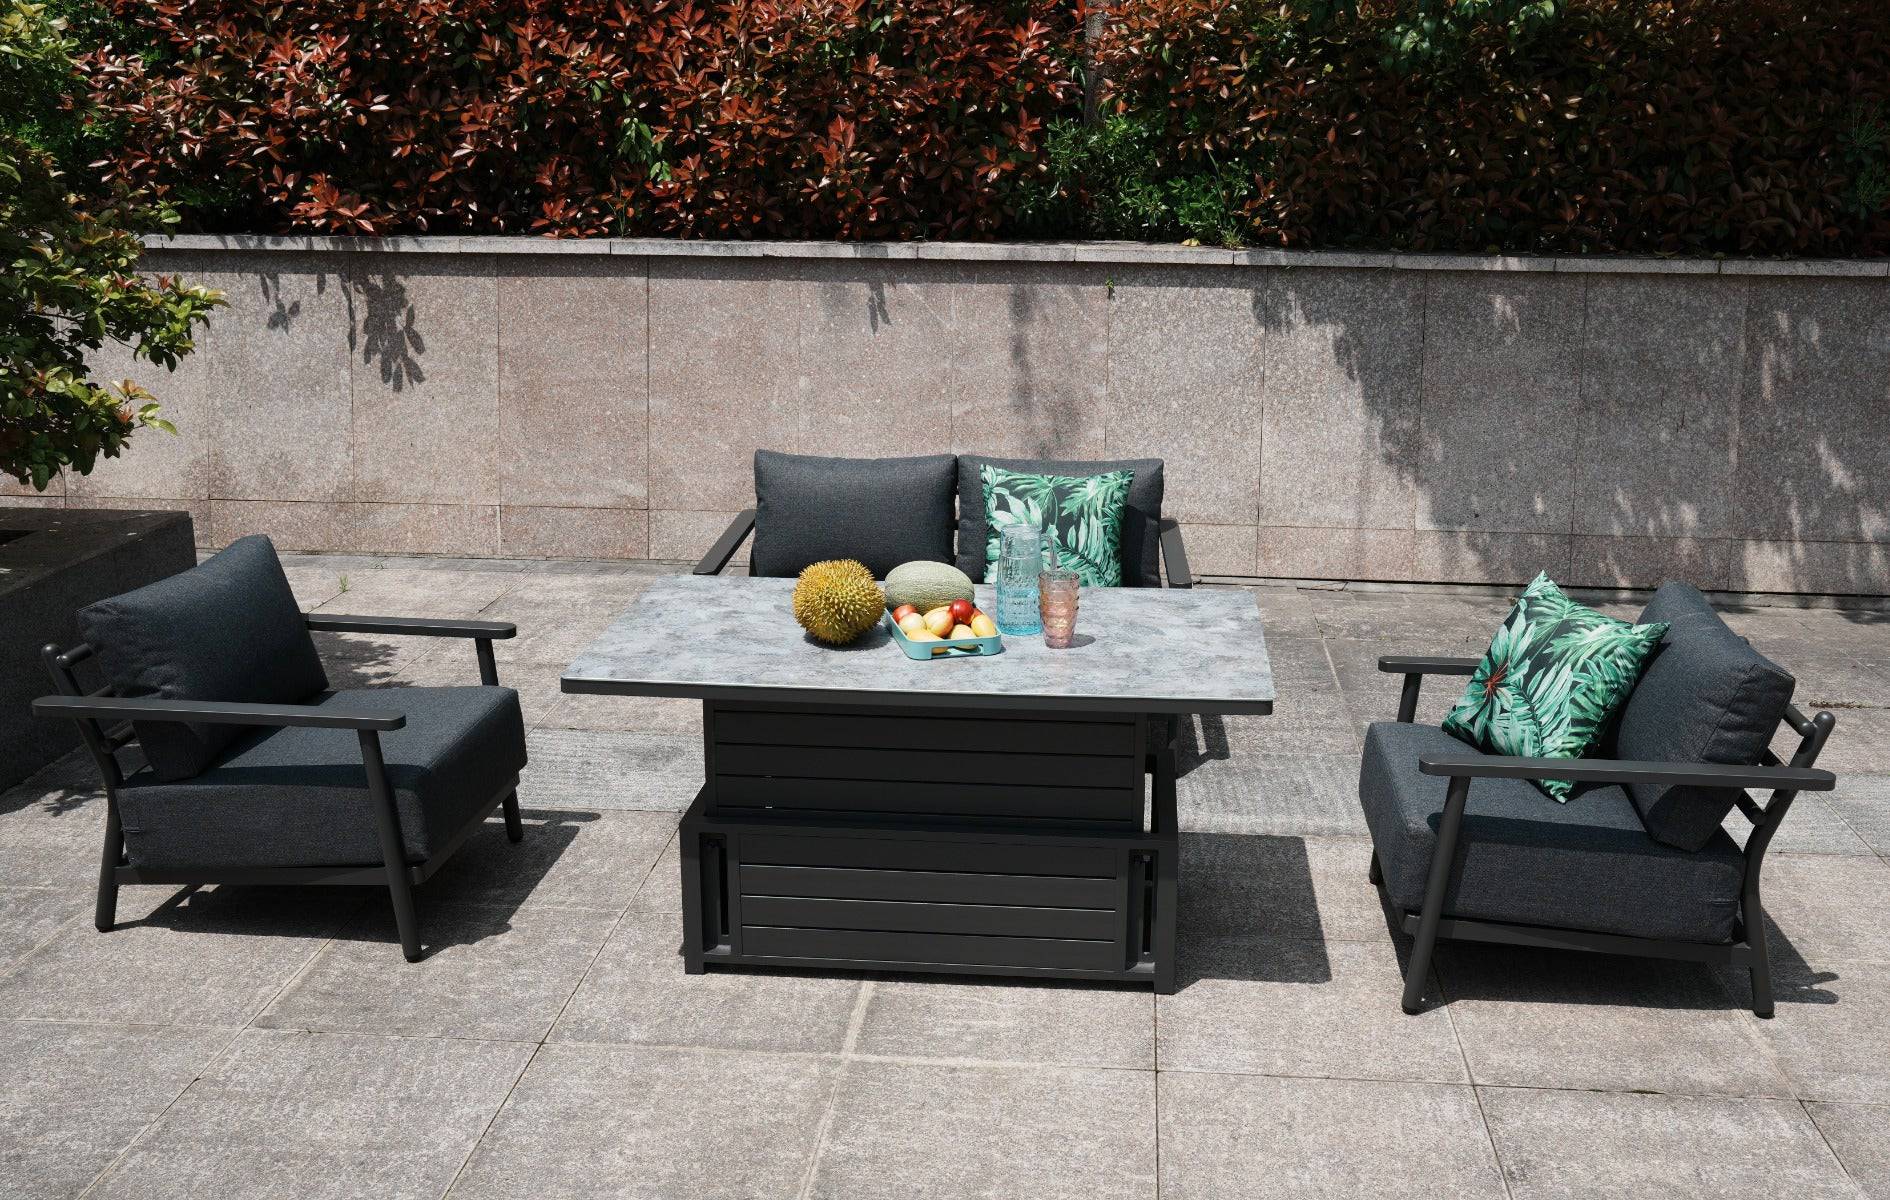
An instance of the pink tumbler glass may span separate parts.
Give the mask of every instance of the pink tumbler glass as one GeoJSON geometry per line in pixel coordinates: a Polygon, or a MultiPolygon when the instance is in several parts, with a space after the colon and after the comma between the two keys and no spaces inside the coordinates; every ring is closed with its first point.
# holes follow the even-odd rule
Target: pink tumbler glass
{"type": "Polygon", "coordinates": [[[1072,645],[1078,608],[1079,578],[1075,572],[1066,568],[1052,567],[1044,570],[1039,577],[1040,609],[1046,646],[1052,648],[1068,648],[1072,645]]]}

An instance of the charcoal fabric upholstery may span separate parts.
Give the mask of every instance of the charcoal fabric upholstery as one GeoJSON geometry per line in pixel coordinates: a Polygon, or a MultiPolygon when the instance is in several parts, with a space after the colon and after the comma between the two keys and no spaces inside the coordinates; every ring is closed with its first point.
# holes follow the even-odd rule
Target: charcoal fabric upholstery
{"type": "Polygon", "coordinates": [[[794,576],[812,562],[843,558],[858,559],[882,580],[894,567],[914,559],[951,563],[956,459],[950,455],[903,458],[861,459],[802,456],[762,450],[755,454],[756,521],[751,552],[751,573],[758,576],[794,576]]]}
{"type": "Polygon", "coordinates": [[[1084,461],[1020,459],[960,455],[957,460],[958,490],[957,566],[976,582],[986,581],[988,529],[979,469],[986,464],[1017,472],[1082,477],[1123,469],[1135,472],[1125,503],[1120,533],[1123,586],[1161,587],[1159,532],[1164,490],[1164,467],[1162,459],[1084,461]]]}
{"type": "MultiPolygon", "coordinates": [[[[166,783],[141,770],[120,789],[119,807],[130,865],[147,869],[377,865],[383,861],[357,733],[349,730],[281,728],[247,731],[211,768],[183,783],[166,783]]],[[[406,727],[379,735],[409,863],[421,862],[443,847],[503,786],[509,788],[527,760],[518,694],[508,687],[467,687],[345,689],[313,698],[322,708],[403,713],[406,727]]]]}
{"type": "MultiPolygon", "coordinates": [[[[1471,781],[1452,885],[1444,901],[1444,915],[1635,936],[1720,944],[1732,941],[1744,869],[1743,853],[1721,830],[1700,851],[1688,853],[1651,839],[1624,789],[1608,785],[1579,791],[1565,804],[1549,804],[1528,780],[1476,779],[1471,781]]],[[[1382,722],[1369,726],[1361,771],[1360,797],[1390,897],[1405,910],[1421,909],[1449,780],[1418,772],[1423,754],[1463,755],[1467,747],[1436,726],[1382,722]]]]}
{"type": "MultiPolygon", "coordinates": [[[[298,703],[326,688],[327,680],[317,651],[270,540],[262,535],[242,538],[194,568],[82,609],[77,616],[80,636],[95,648],[103,673],[119,696],[264,703],[298,703]]],[[[162,781],[183,780],[204,771],[244,730],[233,726],[141,721],[134,726],[151,771],[162,781]]]]}
{"type": "MultiPolygon", "coordinates": [[[[1795,688],[1793,677],[1758,653],[1727,626],[1699,591],[1686,583],[1667,583],[1657,592],[1642,614],[1641,623],[1664,622],[1671,626],[1620,715],[1613,753],[1621,759],[1738,765],[1756,765],[1776,731],[1795,688]]],[[[1626,789],[1650,834],[1659,841],[1692,851],[1708,844],[1738,800],[1739,790],[1635,784],[1626,789]]]]}

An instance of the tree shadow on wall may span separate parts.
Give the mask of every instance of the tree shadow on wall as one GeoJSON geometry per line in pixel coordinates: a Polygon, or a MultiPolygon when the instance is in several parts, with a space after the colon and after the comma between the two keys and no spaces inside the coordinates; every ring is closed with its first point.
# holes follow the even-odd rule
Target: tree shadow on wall
{"type": "MultiPolygon", "coordinates": [[[[1419,547],[1404,567],[1418,578],[1524,583],[1542,568],[1576,585],[1652,587],[1666,578],[1684,578],[1712,591],[1878,592],[1890,578],[1890,444],[1874,427],[1890,372],[1890,317],[1880,285],[1866,280],[1409,272],[1360,269],[1283,272],[1251,290],[1251,309],[1265,346],[1268,402],[1295,410],[1307,461],[1295,462],[1291,440],[1269,449],[1260,524],[1363,531],[1353,573],[1366,577],[1407,529],[1419,547]],[[1297,513],[1273,512],[1267,498],[1293,488],[1308,489],[1297,513]]],[[[1869,610],[1845,610],[1853,621],[1877,620],[1869,610]]]]}
{"type": "Polygon", "coordinates": [[[402,279],[390,270],[376,276],[365,273],[351,273],[347,278],[346,298],[350,325],[349,351],[359,353],[361,362],[378,366],[382,381],[399,393],[408,385],[425,382],[426,376],[419,360],[427,352],[424,337],[417,328],[416,311],[402,279]]]}

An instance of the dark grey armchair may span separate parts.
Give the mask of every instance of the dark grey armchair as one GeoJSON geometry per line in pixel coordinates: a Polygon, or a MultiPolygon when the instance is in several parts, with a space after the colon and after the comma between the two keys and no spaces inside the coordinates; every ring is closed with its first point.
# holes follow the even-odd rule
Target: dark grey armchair
{"type": "Polygon", "coordinates": [[[268,538],[241,539],[194,569],[80,611],[81,645],[42,651],[59,694],[34,701],[37,716],[74,719],[104,778],[108,808],[94,923],[101,932],[113,929],[120,884],[353,884],[388,888],[404,957],[417,962],[424,952],[412,894],[501,806],[509,840],[523,839],[516,786],[527,755],[517,692],[498,686],[492,641],[516,636],[512,623],[302,614],[268,538]],[[475,644],[480,686],[330,689],[311,631],[466,638],[475,644]]]}
{"type": "Polygon", "coordinates": [[[793,576],[811,562],[838,557],[857,558],[882,578],[897,564],[912,560],[953,562],[977,583],[985,579],[986,532],[979,468],[986,463],[1012,470],[1078,476],[1125,468],[1134,470],[1120,534],[1125,586],[1187,588],[1194,584],[1178,522],[1161,516],[1165,467],[1160,459],[1081,461],[1001,459],[969,455],[876,459],[825,458],[758,451],[755,457],[756,508],[740,512],[694,568],[696,574],[720,574],[752,534],[751,575],[793,576]]]}
{"type": "Polygon", "coordinates": [[[1413,723],[1424,675],[1472,675],[1477,658],[1382,657],[1379,669],[1405,676],[1398,720],[1368,727],[1359,792],[1373,842],[1372,879],[1415,940],[1405,974],[1403,1009],[1419,1012],[1436,942],[1443,938],[1732,964],[1749,970],[1755,1015],[1771,1017],[1773,1002],[1760,878],[1765,853],[1798,792],[1833,789],[1836,777],[1813,766],[1836,722],[1828,711],[1808,717],[1789,702],[1794,680],[1731,632],[1696,589],[1672,582],[1660,589],[1639,619],[1672,626],[1623,710],[1605,758],[1572,760],[1485,755],[1434,726],[1413,723]],[[1529,781],[1566,778],[1585,784],[1564,805],[1553,802],[1529,781]],[[1800,738],[1789,765],[1768,749],[1781,721],[1800,738]],[[1735,808],[1753,826],[1742,848],[1721,826],[1735,808]],[[1770,790],[1768,803],[1756,802],[1745,789],[1770,790]]]}

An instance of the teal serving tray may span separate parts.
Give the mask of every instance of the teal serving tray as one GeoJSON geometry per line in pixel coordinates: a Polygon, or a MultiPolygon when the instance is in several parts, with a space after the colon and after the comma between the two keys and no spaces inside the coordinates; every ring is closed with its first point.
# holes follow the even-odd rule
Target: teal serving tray
{"type": "Polygon", "coordinates": [[[1004,651],[1002,634],[981,638],[958,639],[948,642],[913,641],[907,638],[888,613],[883,619],[894,641],[908,658],[918,661],[935,661],[944,659],[995,655],[1004,651]]]}

